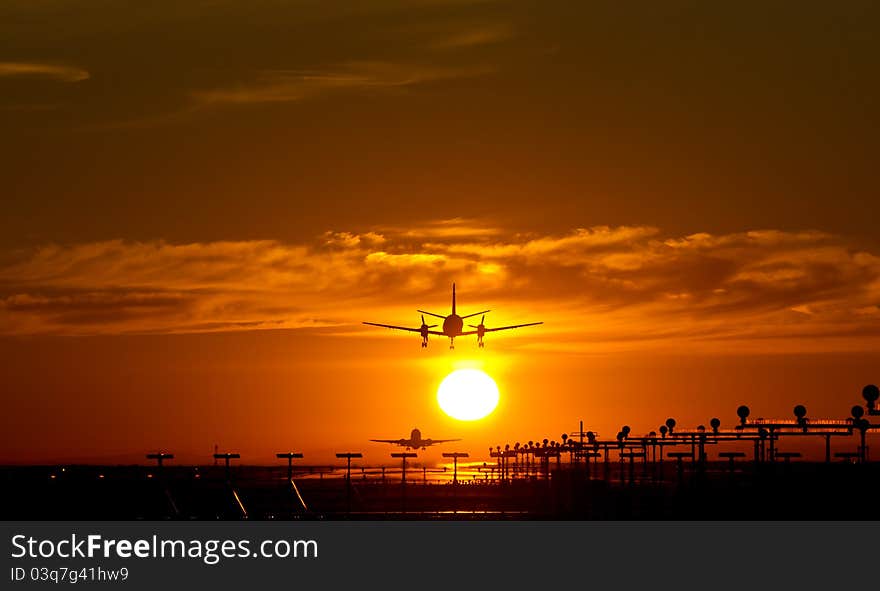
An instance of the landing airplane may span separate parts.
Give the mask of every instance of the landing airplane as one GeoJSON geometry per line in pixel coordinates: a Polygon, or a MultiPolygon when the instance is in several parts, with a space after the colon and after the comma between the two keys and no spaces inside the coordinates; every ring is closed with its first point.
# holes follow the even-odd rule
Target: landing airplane
{"type": "Polygon", "coordinates": [[[420,430],[415,428],[411,432],[410,439],[392,439],[388,440],[384,439],[372,439],[369,441],[384,443],[388,443],[401,446],[407,449],[424,449],[429,446],[447,442],[460,441],[460,439],[448,439],[442,440],[422,439],[420,430]]]}
{"type": "Polygon", "coordinates": [[[421,326],[417,328],[366,322],[362,324],[420,333],[422,340],[422,348],[428,347],[428,335],[447,336],[450,340],[450,349],[454,349],[454,338],[476,334],[479,348],[485,347],[483,340],[485,333],[512,329],[543,324],[543,322],[537,322],[493,328],[487,328],[484,323],[487,310],[462,316],[456,314],[456,298],[455,283],[452,285],[452,314],[445,316],[422,310],[416,310],[422,314],[421,318],[422,322],[421,326]],[[426,314],[434,317],[443,319],[443,331],[430,330],[438,325],[427,325],[424,318],[426,314]],[[475,330],[463,331],[464,320],[481,314],[483,315],[479,325],[467,325],[475,330]]]}

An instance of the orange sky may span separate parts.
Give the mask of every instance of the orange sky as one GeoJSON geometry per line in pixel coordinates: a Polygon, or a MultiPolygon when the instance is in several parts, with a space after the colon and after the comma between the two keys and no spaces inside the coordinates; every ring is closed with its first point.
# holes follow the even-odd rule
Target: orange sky
{"type": "Polygon", "coordinates": [[[139,8],[14,0],[0,6],[0,174],[5,209],[0,223],[0,370],[5,415],[14,418],[2,434],[0,461],[128,461],[161,446],[189,461],[205,461],[215,442],[255,462],[271,462],[274,451],[297,447],[324,464],[341,448],[361,449],[379,462],[391,451],[366,439],[405,436],[416,426],[429,438],[462,437],[468,450],[573,431],[579,419],[611,438],[625,422],[638,434],[655,428],[670,414],[686,427],[717,416],[730,426],[737,404],[750,404],[754,416],[789,417],[794,404],[805,403],[811,416],[845,417],[865,384],[880,381],[880,242],[877,238],[878,64],[877,6],[869,2],[787,9],[747,3],[727,8],[696,2],[623,9],[614,3],[473,2],[465,0],[348,2],[154,3],[139,8]],[[417,325],[417,308],[446,312],[453,280],[463,312],[492,308],[487,325],[544,320],[544,326],[487,337],[485,351],[463,338],[452,353],[438,337],[423,351],[416,336],[363,327],[362,320],[417,325]],[[490,418],[473,424],[456,422],[438,411],[435,386],[459,362],[481,363],[499,383],[502,404],[490,418]]]}

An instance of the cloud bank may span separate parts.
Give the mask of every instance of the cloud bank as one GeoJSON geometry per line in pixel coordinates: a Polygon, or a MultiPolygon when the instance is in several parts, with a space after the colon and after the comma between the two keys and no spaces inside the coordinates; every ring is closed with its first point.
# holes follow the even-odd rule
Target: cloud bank
{"type": "Polygon", "coordinates": [[[336,327],[328,331],[383,335],[358,328],[360,320],[417,323],[413,307],[446,308],[451,281],[459,283],[460,306],[492,306],[494,321],[545,320],[546,326],[528,336],[532,346],[564,346],[575,351],[614,346],[636,347],[688,342],[697,347],[768,349],[779,347],[812,350],[861,349],[875,346],[880,335],[880,256],[851,247],[843,238],[825,233],[765,230],[728,234],[665,235],[657,228],[637,226],[579,228],[559,235],[516,234],[472,220],[445,220],[414,228],[374,228],[364,232],[328,231],[308,243],[288,244],[270,240],[181,244],[114,241],[69,245],[50,245],[13,256],[0,269],[0,333],[62,335],[195,332],[287,328],[336,327]]]}
{"type": "Polygon", "coordinates": [[[91,74],[86,70],[78,67],[46,63],[30,62],[0,62],[0,77],[36,77],[47,78],[63,82],[77,82],[89,79],[91,74]]]}

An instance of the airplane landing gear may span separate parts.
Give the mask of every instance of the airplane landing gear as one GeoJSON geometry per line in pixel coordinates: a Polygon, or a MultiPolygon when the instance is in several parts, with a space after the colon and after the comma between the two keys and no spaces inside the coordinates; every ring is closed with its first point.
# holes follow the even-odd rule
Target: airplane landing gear
{"type": "Polygon", "coordinates": [[[454,339],[452,338],[450,338],[450,344],[449,349],[452,350],[454,349],[454,339]]]}

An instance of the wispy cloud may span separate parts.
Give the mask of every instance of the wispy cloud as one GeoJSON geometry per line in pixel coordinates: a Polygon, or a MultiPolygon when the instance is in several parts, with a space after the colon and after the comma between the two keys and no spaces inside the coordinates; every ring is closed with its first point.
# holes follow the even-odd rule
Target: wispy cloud
{"type": "Polygon", "coordinates": [[[420,240],[429,239],[472,239],[476,238],[481,239],[501,234],[501,229],[490,224],[482,223],[478,220],[460,218],[455,218],[439,220],[431,220],[405,228],[393,227],[387,227],[380,229],[384,233],[396,237],[416,238],[420,240]]]}
{"type": "Polygon", "coordinates": [[[509,24],[501,23],[469,28],[451,32],[431,44],[434,49],[454,49],[469,48],[495,44],[512,39],[515,35],[515,28],[509,24]]]}
{"type": "Polygon", "coordinates": [[[411,86],[441,80],[481,76],[494,71],[490,66],[433,66],[387,62],[373,61],[369,62],[351,62],[337,67],[324,70],[274,70],[262,72],[251,82],[233,86],[195,91],[191,95],[200,104],[249,104],[291,102],[332,92],[395,88],[411,86]]]}
{"type": "Polygon", "coordinates": [[[547,324],[529,337],[536,346],[584,350],[691,343],[687,346],[778,350],[783,347],[826,349],[875,347],[880,336],[880,256],[851,246],[841,237],[818,232],[759,231],[727,234],[665,235],[656,228],[636,226],[583,228],[557,235],[518,235],[471,220],[445,220],[414,228],[385,227],[363,232],[330,231],[305,244],[287,244],[274,241],[221,242],[188,244],[109,242],[39,248],[0,268],[0,332],[7,334],[107,334],[149,332],[179,332],[340,326],[346,333],[365,319],[405,323],[414,305],[445,304],[450,282],[458,281],[462,306],[473,293],[473,302],[499,309],[498,321],[543,319],[547,324]]]}
{"type": "Polygon", "coordinates": [[[78,67],[48,63],[32,62],[0,62],[0,77],[35,77],[46,78],[64,82],[79,82],[90,78],[90,73],[86,70],[78,67]]]}

